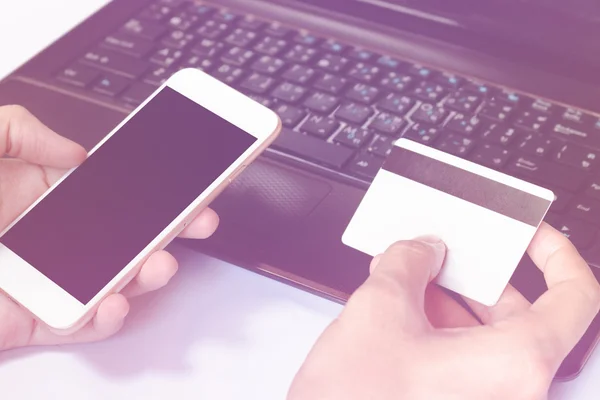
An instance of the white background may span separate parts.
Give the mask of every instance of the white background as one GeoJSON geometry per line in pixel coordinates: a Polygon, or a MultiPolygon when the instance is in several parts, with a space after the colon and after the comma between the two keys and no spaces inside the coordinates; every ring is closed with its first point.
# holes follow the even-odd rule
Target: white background
{"type": "MultiPolygon", "coordinates": [[[[0,354],[0,397],[12,400],[47,398],[103,400],[138,399],[247,399],[278,400],[283,399],[293,376],[315,340],[323,329],[340,311],[340,306],[246,271],[197,254],[176,245],[170,248],[180,260],[181,271],[167,290],[135,301],[126,329],[117,337],[99,344],[13,351],[0,354]]],[[[4,76],[92,12],[109,1],[105,0],[1,0],[0,5],[0,76],[4,76]]],[[[600,398],[600,355],[598,351],[580,378],[573,382],[555,387],[552,400],[590,400],[600,398]]]]}

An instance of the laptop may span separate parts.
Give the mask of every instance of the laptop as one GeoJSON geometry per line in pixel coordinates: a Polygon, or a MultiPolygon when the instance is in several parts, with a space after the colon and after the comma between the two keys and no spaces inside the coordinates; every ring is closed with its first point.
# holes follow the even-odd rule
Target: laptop
{"type": "MultiPolygon", "coordinates": [[[[369,258],[341,243],[341,237],[369,185],[397,138],[406,137],[546,187],[558,194],[547,221],[572,240],[600,278],[600,72],[600,48],[594,38],[600,35],[600,3],[594,0],[248,0],[190,1],[182,0],[115,0],[0,82],[0,104],[23,104],[57,132],[91,148],[172,73],[183,67],[200,68],[275,110],[286,126],[279,140],[213,204],[221,217],[221,227],[211,240],[184,242],[195,249],[342,303],[367,278],[369,258]]],[[[563,364],[556,379],[576,377],[594,347],[600,328],[599,316],[563,364]]],[[[541,275],[526,255],[511,282],[533,302],[546,288],[541,275]]]]}

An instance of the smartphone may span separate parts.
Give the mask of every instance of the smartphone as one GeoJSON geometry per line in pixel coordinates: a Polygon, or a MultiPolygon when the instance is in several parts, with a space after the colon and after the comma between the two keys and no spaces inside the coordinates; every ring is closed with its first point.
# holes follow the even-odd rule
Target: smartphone
{"type": "Polygon", "coordinates": [[[64,334],[77,330],[91,319],[96,308],[105,297],[122,289],[135,275],[145,260],[154,252],[165,247],[250,163],[275,140],[281,128],[279,117],[267,108],[199,70],[185,69],[176,73],[99,143],[80,166],[70,171],[0,234],[0,289],[50,328],[64,334]]]}

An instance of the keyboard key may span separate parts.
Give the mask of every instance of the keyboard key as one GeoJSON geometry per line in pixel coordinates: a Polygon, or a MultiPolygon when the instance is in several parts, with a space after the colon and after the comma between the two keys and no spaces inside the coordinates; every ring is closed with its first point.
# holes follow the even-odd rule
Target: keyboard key
{"type": "Polygon", "coordinates": [[[148,98],[156,89],[154,86],[148,84],[142,83],[135,83],[122,95],[122,99],[126,102],[136,106],[140,104],[148,98]]]}
{"type": "Polygon", "coordinates": [[[484,144],[477,147],[471,156],[471,160],[479,164],[492,168],[499,169],[503,167],[508,161],[510,155],[509,151],[504,148],[497,146],[489,144],[484,144]]]}
{"type": "Polygon", "coordinates": [[[305,64],[311,62],[317,54],[317,50],[309,47],[298,44],[293,47],[289,52],[285,54],[284,58],[292,62],[305,64]]]}
{"type": "Polygon", "coordinates": [[[412,99],[408,97],[393,93],[390,93],[383,99],[376,104],[380,109],[399,115],[404,115],[413,108],[416,102],[412,99]]]}
{"type": "Polygon", "coordinates": [[[461,90],[453,93],[444,101],[444,106],[448,108],[462,113],[466,113],[473,112],[481,103],[481,98],[479,95],[466,91],[461,90]]]}
{"type": "Polygon", "coordinates": [[[281,59],[265,55],[260,57],[257,61],[252,64],[252,69],[258,72],[268,75],[274,75],[278,73],[285,66],[285,62],[281,59]]]}
{"type": "Polygon", "coordinates": [[[524,179],[530,179],[534,182],[539,182],[551,184],[571,192],[574,192],[583,186],[586,176],[576,169],[567,167],[556,163],[543,160],[538,157],[522,155],[515,158],[508,163],[508,172],[524,179]]]}
{"type": "Polygon", "coordinates": [[[550,114],[556,113],[559,107],[545,100],[539,99],[537,99],[532,103],[531,107],[533,110],[546,114],[550,114]]]}
{"type": "Polygon", "coordinates": [[[193,13],[189,13],[185,10],[176,13],[169,18],[168,22],[169,28],[184,31],[196,26],[200,20],[200,16],[193,13]]]}
{"type": "Polygon", "coordinates": [[[443,73],[436,76],[433,81],[449,89],[458,89],[464,83],[464,79],[452,74],[447,73],[443,73]]]}
{"type": "Polygon", "coordinates": [[[350,162],[347,169],[351,174],[363,179],[370,181],[372,181],[375,177],[383,165],[384,161],[384,158],[378,157],[370,153],[365,152],[361,152],[350,162]]]}
{"type": "Polygon", "coordinates": [[[377,98],[379,94],[379,90],[375,87],[367,85],[361,83],[357,83],[349,89],[346,93],[346,97],[354,101],[361,103],[370,105],[374,103],[377,98]]]}
{"type": "Polygon", "coordinates": [[[273,100],[272,99],[261,96],[260,95],[250,94],[249,97],[268,108],[272,108],[273,104],[273,100]]]}
{"type": "Polygon", "coordinates": [[[326,71],[334,73],[338,73],[345,69],[349,62],[347,58],[337,55],[331,54],[326,54],[319,58],[316,62],[316,66],[326,71]]]}
{"type": "Polygon", "coordinates": [[[332,39],[326,41],[321,44],[321,48],[326,51],[332,53],[340,54],[347,50],[348,46],[337,41],[332,39]]]}
{"type": "Polygon", "coordinates": [[[571,202],[573,195],[561,189],[552,187],[548,187],[547,185],[539,185],[553,191],[555,200],[553,201],[550,211],[557,213],[562,213],[567,207],[571,202]]]}
{"type": "Polygon", "coordinates": [[[265,94],[275,84],[275,80],[271,77],[262,75],[257,73],[253,73],[239,84],[242,89],[245,89],[257,94],[265,94]]]}
{"type": "Polygon", "coordinates": [[[340,94],[341,92],[346,86],[348,82],[347,79],[336,75],[329,74],[325,74],[315,82],[314,86],[319,89],[333,94],[340,94]]]}
{"type": "Polygon", "coordinates": [[[274,36],[272,37],[284,38],[289,36],[295,33],[296,32],[292,29],[283,26],[279,23],[275,22],[265,28],[265,32],[269,35],[274,36]]]}
{"type": "Polygon", "coordinates": [[[306,99],[303,105],[310,110],[320,114],[329,114],[339,105],[340,99],[332,95],[319,92],[315,92],[306,99]]]}
{"type": "Polygon", "coordinates": [[[489,96],[493,96],[496,90],[488,85],[484,84],[476,83],[472,82],[468,82],[460,89],[463,91],[468,92],[479,95],[484,97],[489,96]]]}
{"type": "Polygon", "coordinates": [[[321,42],[323,40],[322,39],[310,33],[306,32],[301,32],[294,36],[292,40],[296,43],[309,46],[314,46],[321,42]]]}
{"type": "Polygon", "coordinates": [[[593,242],[597,235],[597,228],[582,221],[577,220],[567,216],[561,216],[549,212],[545,219],[547,223],[551,225],[569,239],[579,250],[588,248],[593,242]]]}
{"type": "Polygon", "coordinates": [[[214,58],[221,54],[225,50],[225,45],[222,43],[214,40],[208,39],[202,39],[199,43],[194,46],[191,50],[192,53],[201,56],[209,57],[210,58],[214,58]]]}
{"type": "Polygon", "coordinates": [[[82,87],[87,87],[100,76],[100,72],[97,70],[83,65],[75,64],[61,71],[57,77],[57,79],[75,86],[82,87]]]}
{"type": "Polygon", "coordinates": [[[352,59],[360,61],[368,61],[372,60],[375,56],[373,52],[366,50],[358,48],[353,48],[345,54],[352,59]]]}
{"type": "Polygon", "coordinates": [[[180,49],[180,50],[185,48],[197,38],[193,33],[187,33],[181,30],[174,30],[162,40],[162,44],[168,47],[176,49],[180,49]]]}
{"type": "Polygon", "coordinates": [[[390,154],[394,144],[397,139],[386,135],[377,134],[371,143],[368,147],[368,152],[381,157],[386,157],[390,154]]]}
{"type": "Polygon", "coordinates": [[[154,54],[149,60],[153,63],[159,65],[163,67],[170,67],[175,63],[180,60],[184,53],[180,50],[172,49],[167,47],[163,47],[154,54]]]}
{"type": "Polygon", "coordinates": [[[201,37],[214,40],[222,38],[230,29],[230,25],[224,22],[220,22],[213,20],[208,20],[198,28],[196,32],[201,37]]]}
{"type": "Polygon", "coordinates": [[[556,140],[548,138],[540,134],[532,133],[533,134],[528,134],[518,146],[520,150],[527,154],[542,157],[546,156],[558,144],[556,140]]]}
{"type": "Polygon", "coordinates": [[[244,71],[238,67],[236,67],[226,64],[222,64],[212,72],[213,77],[229,85],[233,85],[241,79],[244,74],[244,71]]]}
{"type": "Polygon", "coordinates": [[[308,119],[300,126],[300,130],[303,132],[326,139],[334,133],[338,129],[340,125],[335,119],[327,117],[315,115],[310,115],[308,119]]]}
{"type": "Polygon", "coordinates": [[[600,178],[594,178],[587,187],[586,190],[586,195],[591,197],[592,198],[600,201],[600,178]]]}
{"type": "Polygon", "coordinates": [[[175,71],[171,69],[163,67],[156,67],[147,74],[143,79],[144,82],[151,85],[158,86],[162,85],[169,78],[173,75],[175,71]]]}
{"type": "Polygon", "coordinates": [[[272,96],[277,99],[281,100],[288,103],[296,103],[300,101],[304,97],[306,93],[306,88],[286,82],[281,84],[273,91],[272,96]]]}
{"type": "Polygon", "coordinates": [[[353,126],[347,126],[340,132],[336,136],[334,139],[335,142],[349,147],[356,148],[360,148],[365,143],[372,137],[372,133],[368,130],[353,126]]]}
{"type": "Polygon", "coordinates": [[[242,67],[254,59],[256,53],[254,51],[237,47],[232,47],[221,56],[221,61],[234,66],[238,67],[242,67]]]}
{"type": "Polygon", "coordinates": [[[507,146],[517,139],[521,136],[522,138],[522,133],[516,129],[503,124],[492,124],[483,131],[482,137],[492,143],[498,144],[503,146],[507,146]]]}
{"type": "Polygon", "coordinates": [[[571,108],[567,108],[560,116],[561,121],[568,125],[577,126],[581,129],[589,128],[593,126],[595,122],[595,119],[592,115],[584,113],[582,110],[571,108]]]}
{"type": "Polygon", "coordinates": [[[135,79],[142,75],[149,68],[147,62],[125,55],[103,49],[97,49],[99,50],[90,51],[86,53],[81,61],[81,63],[85,64],[107,71],[123,75],[127,77],[135,79]]]}
{"type": "Polygon", "coordinates": [[[387,135],[394,136],[399,136],[399,131],[404,125],[404,120],[400,117],[387,113],[381,113],[376,116],[376,118],[369,124],[369,128],[376,130],[387,135]]]}
{"type": "Polygon", "coordinates": [[[102,47],[117,51],[136,57],[142,57],[149,53],[153,49],[154,45],[151,41],[138,37],[122,34],[124,33],[116,33],[105,38],[104,42],[102,43],[102,47]]]}
{"type": "Polygon", "coordinates": [[[223,10],[213,15],[213,18],[218,21],[223,21],[229,23],[233,22],[240,18],[240,16],[232,12],[223,10]]]}
{"type": "Polygon", "coordinates": [[[550,127],[549,130],[554,136],[572,142],[592,147],[596,149],[600,149],[600,131],[592,128],[585,128],[577,124],[571,123],[557,123],[550,127]]]}
{"type": "Polygon", "coordinates": [[[504,122],[513,114],[514,110],[514,105],[507,104],[492,100],[492,101],[487,102],[481,110],[479,116],[498,122],[504,122]]]}
{"type": "Polygon", "coordinates": [[[151,21],[138,19],[130,19],[124,26],[121,30],[121,32],[142,38],[147,39],[151,41],[156,41],[156,39],[166,33],[167,29],[166,27],[159,23],[151,21]]]}
{"type": "Polygon", "coordinates": [[[307,112],[299,108],[283,104],[279,104],[274,110],[279,116],[281,120],[283,125],[292,128],[298,125],[306,116],[307,112]]]}
{"type": "Polygon", "coordinates": [[[464,135],[471,135],[477,132],[480,127],[481,123],[480,119],[476,116],[470,117],[466,116],[463,114],[455,114],[446,125],[446,128],[451,131],[464,135]]]}
{"type": "Polygon", "coordinates": [[[358,62],[354,67],[352,67],[348,73],[348,76],[352,78],[360,81],[365,83],[369,83],[376,79],[380,72],[380,68],[376,66],[362,62],[358,62]]]}
{"type": "Polygon", "coordinates": [[[225,42],[231,45],[243,48],[249,46],[253,42],[254,42],[257,37],[257,33],[252,31],[247,30],[242,28],[236,28],[230,35],[225,38],[225,42]]]}
{"type": "Polygon", "coordinates": [[[535,110],[522,112],[517,118],[515,122],[515,126],[522,129],[538,132],[545,126],[549,119],[549,115],[545,113],[535,110]]]}
{"type": "Polygon", "coordinates": [[[400,67],[405,65],[405,63],[401,61],[390,56],[386,56],[384,55],[379,58],[376,63],[381,66],[384,67],[391,69],[397,69],[400,67]]]}
{"type": "Polygon", "coordinates": [[[600,202],[584,196],[581,196],[572,201],[568,209],[568,214],[576,218],[596,225],[600,225],[600,202]]]}
{"type": "Polygon", "coordinates": [[[523,96],[517,93],[508,91],[502,91],[493,94],[492,99],[493,102],[503,103],[505,104],[512,105],[513,107],[519,104],[523,104],[525,100],[525,96],[523,96]]]}
{"type": "Polygon", "coordinates": [[[200,17],[205,18],[211,16],[216,11],[215,8],[204,4],[197,4],[192,2],[192,3],[187,6],[186,7],[187,12],[193,14],[199,15],[200,17]]]}
{"type": "Polygon", "coordinates": [[[426,67],[419,65],[411,65],[408,70],[409,74],[425,79],[430,78],[433,74],[433,70],[430,69],[426,67]]]}
{"type": "Polygon", "coordinates": [[[562,145],[556,156],[556,160],[563,164],[582,169],[586,171],[590,171],[597,165],[600,154],[599,152],[575,144],[569,143],[562,145]]]}
{"type": "Polygon", "coordinates": [[[282,75],[282,78],[288,81],[302,85],[307,84],[313,80],[317,73],[314,69],[303,65],[295,64],[282,75]]]}
{"type": "Polygon", "coordinates": [[[199,69],[203,71],[209,71],[215,66],[215,62],[211,59],[206,57],[194,55],[184,60],[180,65],[178,69],[190,68],[194,68],[199,69]]]}
{"type": "Polygon", "coordinates": [[[174,11],[172,7],[165,5],[156,3],[151,5],[142,12],[139,17],[143,19],[155,21],[162,21],[169,17],[174,11]]]}
{"type": "Polygon", "coordinates": [[[263,38],[255,45],[254,50],[260,53],[272,56],[276,56],[286,48],[289,43],[285,40],[267,36],[263,38]]]}
{"type": "Polygon", "coordinates": [[[407,131],[404,136],[408,138],[422,143],[428,145],[432,144],[435,139],[439,136],[440,132],[440,128],[420,123],[415,123],[407,131]]]}
{"type": "Polygon", "coordinates": [[[436,148],[445,152],[461,157],[465,157],[471,151],[475,144],[473,140],[453,133],[449,133],[441,137],[437,143],[436,148]]]}
{"type": "Polygon", "coordinates": [[[442,86],[438,84],[431,82],[424,81],[419,84],[418,87],[413,90],[413,95],[418,98],[425,101],[432,102],[436,102],[440,100],[446,93],[446,89],[442,86]]]}
{"type": "Polygon", "coordinates": [[[418,107],[412,115],[412,119],[416,122],[422,122],[428,124],[432,124],[436,125],[442,123],[448,115],[448,112],[442,107],[438,107],[431,105],[433,104],[425,103],[418,107]]]}
{"type": "Polygon", "coordinates": [[[380,85],[384,88],[397,92],[401,92],[407,89],[414,82],[414,78],[412,76],[400,73],[393,71],[389,71],[384,77],[381,81],[380,85]]]}
{"type": "Polygon", "coordinates": [[[237,25],[242,28],[256,32],[257,32],[263,29],[266,25],[265,21],[260,20],[255,17],[251,15],[246,15],[243,19],[239,20],[237,25]]]}
{"type": "Polygon", "coordinates": [[[363,125],[373,114],[373,109],[367,106],[361,105],[354,103],[345,103],[336,111],[335,116],[336,118],[358,125],[363,125]]]}
{"type": "Polygon", "coordinates": [[[129,85],[130,81],[124,77],[112,74],[104,74],[97,83],[93,86],[93,91],[108,96],[113,97],[124,91],[129,85]]]}
{"type": "Polygon", "coordinates": [[[354,154],[354,150],[344,146],[335,145],[322,140],[315,137],[292,131],[288,129],[284,129],[272,145],[275,149],[289,153],[310,161],[337,169],[342,169],[354,154]]]}

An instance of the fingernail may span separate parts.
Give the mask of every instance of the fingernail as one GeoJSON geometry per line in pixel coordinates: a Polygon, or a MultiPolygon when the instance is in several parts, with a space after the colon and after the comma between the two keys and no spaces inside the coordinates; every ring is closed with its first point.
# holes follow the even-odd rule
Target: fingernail
{"type": "Polygon", "coordinates": [[[434,250],[438,258],[438,262],[436,262],[435,267],[438,269],[432,271],[435,277],[440,271],[445,258],[447,248],[444,242],[439,238],[435,236],[428,235],[426,236],[422,236],[414,239],[428,245],[434,250]]]}

